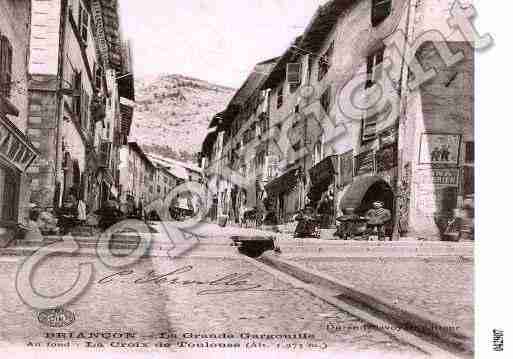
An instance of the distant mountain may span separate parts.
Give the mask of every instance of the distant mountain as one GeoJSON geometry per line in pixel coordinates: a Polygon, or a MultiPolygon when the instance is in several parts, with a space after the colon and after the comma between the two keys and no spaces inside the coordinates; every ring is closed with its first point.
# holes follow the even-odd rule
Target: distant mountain
{"type": "Polygon", "coordinates": [[[202,142],[207,133],[207,128],[212,116],[224,109],[235,92],[235,89],[180,75],[174,74],[136,78],[135,83],[136,107],[129,140],[138,142],[145,151],[152,152],[164,156],[191,162],[194,154],[200,151],[202,142]]]}

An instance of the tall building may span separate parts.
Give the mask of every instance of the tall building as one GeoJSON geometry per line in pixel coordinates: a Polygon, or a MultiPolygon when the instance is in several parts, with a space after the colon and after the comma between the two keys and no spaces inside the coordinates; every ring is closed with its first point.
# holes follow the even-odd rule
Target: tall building
{"type": "Polygon", "coordinates": [[[157,169],[136,142],[130,142],[126,145],[122,146],[120,153],[119,181],[120,197],[121,202],[126,202],[130,197],[138,205],[144,206],[153,200],[155,173],[157,169]]]}
{"type": "Polygon", "coordinates": [[[30,142],[30,129],[27,137],[27,129],[30,119],[28,111],[27,90],[28,48],[29,44],[31,11],[31,1],[25,0],[0,0],[0,65],[0,247],[13,238],[19,228],[28,222],[29,199],[28,192],[30,181],[27,170],[35,160],[38,154],[37,144],[30,142]]]}
{"type": "MultiPolygon", "coordinates": [[[[241,186],[248,195],[243,209],[261,211],[258,201],[247,200],[254,196],[261,198],[265,208],[263,214],[272,213],[278,224],[291,222],[297,212],[309,204],[324,214],[323,227],[332,227],[336,216],[352,208],[363,214],[379,199],[394,215],[387,229],[390,234],[438,237],[456,210],[473,197],[473,45],[456,26],[451,9],[456,2],[431,0],[413,3],[407,0],[332,0],[319,7],[305,30],[275,62],[252,92],[260,97],[248,96],[213,119],[214,125],[203,145],[203,164],[219,201],[216,216],[227,215],[234,221],[241,215],[230,207],[239,200],[231,194],[231,187],[241,186]],[[258,113],[259,103],[268,96],[268,131],[264,134],[249,114],[258,113]],[[246,179],[237,181],[224,173],[233,169],[246,179]],[[262,186],[254,186],[259,172],[267,174],[262,186]],[[428,68],[435,70],[428,79],[425,75],[428,68]],[[260,166],[265,168],[261,171],[253,171],[260,166]]],[[[245,93],[253,72],[232,100],[245,93]]]]}
{"type": "Polygon", "coordinates": [[[31,165],[30,174],[32,183],[31,201],[45,208],[58,208],[65,197],[71,194],[84,199],[90,210],[95,210],[110,196],[118,196],[117,183],[119,156],[118,150],[128,135],[127,121],[122,121],[123,116],[120,99],[126,91],[119,86],[118,79],[125,74],[118,4],[117,0],[49,0],[45,1],[33,1],[31,28],[29,79],[29,108],[30,112],[29,135],[41,152],[40,159],[31,165]]]}

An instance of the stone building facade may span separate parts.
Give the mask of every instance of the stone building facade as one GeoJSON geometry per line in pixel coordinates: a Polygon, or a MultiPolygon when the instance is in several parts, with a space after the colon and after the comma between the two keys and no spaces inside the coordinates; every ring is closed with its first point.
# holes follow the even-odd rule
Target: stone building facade
{"type": "Polygon", "coordinates": [[[30,167],[32,183],[31,201],[45,208],[57,208],[70,193],[84,200],[91,211],[96,209],[109,197],[118,195],[118,184],[119,148],[125,142],[129,130],[123,126],[122,119],[118,78],[124,74],[118,4],[116,0],[51,0],[47,1],[34,1],[32,9],[29,80],[29,134],[40,150],[41,158],[30,167]]]}
{"type": "Polygon", "coordinates": [[[120,187],[120,198],[122,203],[127,201],[131,197],[137,204],[141,203],[141,207],[147,204],[153,199],[154,185],[154,181],[156,168],[136,142],[131,142],[123,146],[120,152],[120,173],[119,177],[120,187]]]}
{"type": "Polygon", "coordinates": [[[27,174],[27,170],[38,154],[36,146],[32,143],[27,135],[27,125],[29,121],[27,95],[27,74],[29,54],[31,7],[31,1],[0,0],[0,7],[0,70],[0,246],[6,245],[14,236],[20,227],[28,223],[29,200],[28,191],[30,180],[27,174]]]}
{"type": "MultiPolygon", "coordinates": [[[[254,148],[269,140],[264,161],[268,175],[263,195],[269,206],[264,212],[273,212],[278,223],[288,223],[298,211],[308,205],[325,211],[324,227],[333,226],[335,217],[351,208],[362,214],[378,199],[393,213],[393,219],[387,229],[390,234],[438,237],[456,209],[461,208],[464,201],[473,198],[473,45],[451,25],[451,9],[461,2],[427,0],[413,3],[406,0],[378,1],[370,0],[340,1],[332,0],[320,7],[305,30],[277,61],[254,91],[269,94],[269,132],[265,137],[248,136],[256,141],[254,148]],[[434,75],[427,82],[421,69],[434,68],[434,75]]],[[[235,116],[224,116],[225,122],[209,137],[222,136],[222,155],[218,163],[207,162],[211,170],[220,163],[225,168],[238,141],[233,130],[235,116]]],[[[245,107],[256,108],[251,97],[234,112],[243,112],[245,107]]],[[[220,199],[224,189],[219,186],[225,176],[220,172],[216,194],[220,199]]],[[[253,130],[251,122],[247,121],[241,127],[240,133],[253,130]]],[[[213,146],[204,146],[206,157],[212,157],[213,146]]],[[[254,154],[245,157],[256,159],[254,154]]]]}

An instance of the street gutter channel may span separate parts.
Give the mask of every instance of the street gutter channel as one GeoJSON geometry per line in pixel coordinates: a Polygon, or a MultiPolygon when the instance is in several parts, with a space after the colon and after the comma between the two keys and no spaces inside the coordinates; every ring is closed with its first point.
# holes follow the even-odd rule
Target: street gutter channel
{"type": "Polygon", "coordinates": [[[433,332],[425,333],[409,330],[387,330],[382,328],[392,328],[403,327],[408,321],[389,314],[387,309],[379,308],[381,303],[377,302],[377,307],[369,305],[369,301],[375,303],[375,298],[361,300],[358,292],[343,290],[337,282],[333,282],[308,271],[304,273],[303,268],[291,268],[292,263],[279,259],[277,255],[266,253],[257,259],[240,254],[242,259],[285,282],[304,290],[332,305],[374,326],[379,330],[395,338],[404,344],[412,346],[427,354],[437,358],[473,358],[473,346],[457,335],[456,338],[435,337],[433,332]]]}

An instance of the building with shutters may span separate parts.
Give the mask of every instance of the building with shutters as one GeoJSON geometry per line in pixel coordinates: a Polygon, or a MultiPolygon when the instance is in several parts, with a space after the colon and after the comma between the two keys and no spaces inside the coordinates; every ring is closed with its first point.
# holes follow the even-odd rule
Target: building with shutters
{"type": "Polygon", "coordinates": [[[273,67],[277,59],[271,59],[257,64],[253,71],[233,97],[225,110],[214,117],[209,126],[209,132],[203,144],[201,158],[206,182],[213,196],[213,201],[215,208],[210,208],[210,217],[226,216],[232,223],[239,223],[244,211],[255,211],[263,206],[263,187],[268,178],[266,161],[269,154],[271,142],[264,139],[269,134],[269,91],[262,90],[261,86],[268,73],[273,67]]]}
{"type": "Polygon", "coordinates": [[[19,229],[28,223],[29,200],[28,191],[30,180],[27,174],[27,170],[37,157],[39,153],[36,147],[27,136],[28,111],[27,96],[27,77],[29,42],[29,27],[31,15],[31,1],[13,0],[0,0],[0,65],[0,248],[13,239],[19,229]]]}
{"type": "Polygon", "coordinates": [[[119,196],[119,148],[126,143],[131,121],[134,96],[130,60],[130,51],[123,45],[117,0],[54,0],[42,1],[34,0],[32,6],[29,76],[29,136],[41,152],[41,157],[30,166],[31,188],[31,201],[45,208],[55,208],[60,206],[64,198],[71,194],[83,199],[90,211],[95,211],[107,198],[119,196]],[[126,98],[128,112],[122,103],[122,98],[126,98]]]}
{"type": "MultiPolygon", "coordinates": [[[[393,217],[387,228],[389,234],[425,237],[440,237],[453,213],[473,196],[473,46],[450,22],[453,0],[412,2],[408,0],[332,0],[319,7],[304,31],[274,63],[252,92],[268,94],[269,135],[255,141],[254,149],[270,139],[264,162],[267,175],[263,188],[267,213],[274,212],[273,217],[279,224],[291,222],[298,211],[309,204],[323,214],[323,227],[334,227],[335,217],[351,207],[363,215],[377,199],[392,211],[393,217]],[[433,68],[435,76],[423,82],[425,68],[433,68]]],[[[239,184],[229,175],[232,159],[245,156],[258,163],[256,154],[242,150],[234,133],[245,134],[248,128],[240,129],[236,119],[247,117],[245,108],[255,108],[250,101],[244,101],[237,107],[228,108],[213,120],[213,131],[208,134],[203,145],[203,162],[209,181],[218,197],[217,216],[231,213],[225,202],[234,203],[229,189],[239,184]]],[[[242,172],[245,181],[238,182],[247,190],[254,179],[250,172],[242,172]]],[[[245,91],[246,82],[233,99],[245,91]]],[[[249,141],[255,140],[249,125],[249,141]]]]}
{"type": "Polygon", "coordinates": [[[120,199],[121,203],[125,203],[131,198],[136,205],[143,207],[153,200],[154,190],[154,180],[157,169],[153,163],[136,142],[128,142],[128,144],[123,146],[120,151],[119,181],[120,199]]]}

